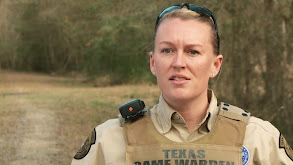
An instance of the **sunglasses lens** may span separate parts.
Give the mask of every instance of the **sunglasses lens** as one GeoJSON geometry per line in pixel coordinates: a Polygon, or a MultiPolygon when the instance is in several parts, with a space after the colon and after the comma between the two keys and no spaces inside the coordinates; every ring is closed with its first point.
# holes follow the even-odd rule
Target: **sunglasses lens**
{"type": "Polygon", "coordinates": [[[211,11],[206,8],[205,8],[201,6],[194,5],[190,5],[189,8],[189,10],[191,10],[200,14],[202,14],[208,17],[211,17],[213,21],[216,31],[218,31],[218,29],[215,17],[214,16],[211,11]]]}
{"type": "MultiPolygon", "coordinates": [[[[207,9],[203,7],[195,5],[189,4],[188,7],[188,9],[198,13],[201,14],[206,15],[208,17],[212,17],[212,18],[215,24],[215,19],[212,13],[207,9]]],[[[179,9],[182,8],[180,5],[173,5],[175,6],[171,6],[163,10],[158,16],[157,23],[156,21],[156,25],[162,17],[167,13],[173,10],[179,9]]]]}
{"type": "Polygon", "coordinates": [[[209,17],[213,16],[212,15],[212,13],[208,10],[207,9],[200,6],[192,5],[190,5],[190,10],[194,11],[200,14],[203,14],[209,17]]]}
{"type": "Polygon", "coordinates": [[[165,9],[160,13],[158,17],[160,18],[167,13],[172,10],[178,9],[181,7],[179,6],[172,6],[170,7],[169,7],[165,9]]]}

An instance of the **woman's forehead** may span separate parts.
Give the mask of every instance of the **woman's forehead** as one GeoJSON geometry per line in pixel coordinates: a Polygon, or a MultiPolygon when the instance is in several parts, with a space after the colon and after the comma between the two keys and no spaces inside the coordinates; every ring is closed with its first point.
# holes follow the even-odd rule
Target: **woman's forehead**
{"type": "Polygon", "coordinates": [[[164,20],[163,20],[157,30],[157,33],[155,39],[155,44],[158,44],[164,41],[173,42],[185,42],[189,44],[201,44],[199,45],[206,44],[207,44],[208,41],[211,45],[211,30],[210,26],[206,23],[195,20],[183,20],[179,18],[168,18],[164,20]]]}

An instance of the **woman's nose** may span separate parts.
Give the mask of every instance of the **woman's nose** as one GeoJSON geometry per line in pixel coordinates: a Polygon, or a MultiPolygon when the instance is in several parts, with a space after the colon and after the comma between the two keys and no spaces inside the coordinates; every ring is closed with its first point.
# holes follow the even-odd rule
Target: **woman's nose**
{"type": "Polygon", "coordinates": [[[186,63],[184,53],[182,52],[177,52],[177,53],[174,58],[173,65],[174,68],[185,68],[186,67],[186,63]]]}

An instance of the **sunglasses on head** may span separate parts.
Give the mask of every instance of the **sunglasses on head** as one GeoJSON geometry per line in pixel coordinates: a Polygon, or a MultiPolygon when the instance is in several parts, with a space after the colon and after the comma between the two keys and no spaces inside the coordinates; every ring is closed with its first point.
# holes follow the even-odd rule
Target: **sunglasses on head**
{"type": "Polygon", "coordinates": [[[203,15],[212,19],[214,26],[215,31],[216,31],[218,46],[218,54],[219,52],[220,46],[220,42],[216,20],[212,12],[206,8],[201,6],[196,5],[187,3],[181,3],[183,4],[179,4],[171,6],[163,10],[158,16],[156,21],[156,25],[155,27],[157,30],[157,27],[161,18],[167,13],[174,10],[180,9],[186,6],[188,10],[194,11],[195,12],[201,15],[203,15]]]}

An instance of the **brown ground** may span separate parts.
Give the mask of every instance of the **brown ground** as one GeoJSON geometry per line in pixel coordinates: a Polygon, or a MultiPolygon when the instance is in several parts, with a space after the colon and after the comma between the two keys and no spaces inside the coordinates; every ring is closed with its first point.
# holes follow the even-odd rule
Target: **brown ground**
{"type": "Polygon", "coordinates": [[[20,73],[4,71],[0,71],[0,164],[7,165],[45,165],[70,164],[71,160],[75,153],[94,127],[107,119],[116,117],[118,113],[118,107],[123,103],[134,98],[140,98],[144,100],[146,104],[152,106],[157,100],[160,92],[156,86],[144,85],[130,85],[99,88],[94,88],[81,84],[79,80],[73,79],[35,74],[20,73]]]}

